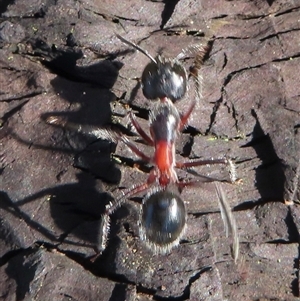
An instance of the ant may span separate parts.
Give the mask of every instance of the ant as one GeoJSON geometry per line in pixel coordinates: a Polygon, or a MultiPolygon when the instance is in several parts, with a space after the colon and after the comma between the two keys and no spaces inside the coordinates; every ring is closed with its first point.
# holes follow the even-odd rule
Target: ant
{"type": "MultiPolygon", "coordinates": [[[[168,253],[173,247],[177,246],[185,231],[186,227],[187,214],[185,204],[180,195],[184,188],[199,186],[203,183],[214,182],[219,203],[221,213],[226,229],[226,233],[231,232],[233,236],[233,254],[235,261],[238,257],[239,245],[235,222],[224,194],[216,179],[200,175],[195,180],[179,180],[175,169],[188,169],[192,167],[211,164],[228,164],[231,169],[231,182],[235,181],[234,165],[229,159],[191,160],[184,162],[177,162],[175,158],[175,145],[178,134],[185,128],[197,102],[200,98],[200,92],[191,102],[186,112],[181,116],[173,102],[183,97],[186,91],[187,83],[187,73],[178,60],[166,59],[159,55],[155,60],[145,50],[117,35],[120,40],[137,49],[149,57],[151,61],[145,68],[142,76],[143,90],[145,97],[151,99],[160,99],[154,105],[149,114],[149,129],[150,135],[144,131],[138,122],[134,114],[130,113],[130,119],[134,128],[147,144],[154,147],[153,156],[149,157],[145,154],[132,142],[125,135],[108,129],[96,129],[91,132],[90,128],[86,128],[69,123],[56,116],[50,116],[45,122],[52,124],[94,135],[98,138],[105,139],[115,142],[121,141],[134,153],[145,162],[153,166],[145,183],[137,184],[123,191],[120,197],[107,204],[101,220],[102,233],[99,239],[98,254],[102,253],[106,248],[110,225],[110,217],[116,209],[126,202],[126,200],[139,193],[147,191],[142,201],[139,223],[140,237],[155,253],[168,253]]],[[[198,87],[199,83],[198,72],[192,73],[198,87]]],[[[199,62],[201,58],[199,56],[195,59],[199,62]]],[[[205,53],[204,47],[200,55],[205,53]]]]}

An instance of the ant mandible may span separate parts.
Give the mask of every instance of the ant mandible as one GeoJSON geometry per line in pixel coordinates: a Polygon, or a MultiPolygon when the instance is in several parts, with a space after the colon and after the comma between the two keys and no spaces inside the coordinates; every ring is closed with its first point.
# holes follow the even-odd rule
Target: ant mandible
{"type": "MultiPolygon", "coordinates": [[[[179,195],[185,187],[198,186],[206,182],[215,182],[217,195],[222,216],[227,232],[231,232],[233,236],[233,252],[235,261],[238,256],[238,239],[235,222],[221,187],[214,178],[198,175],[198,179],[186,181],[178,179],[175,168],[186,169],[197,166],[212,164],[228,164],[231,169],[231,182],[235,181],[234,165],[230,160],[224,159],[197,160],[184,162],[177,162],[175,158],[175,145],[178,134],[183,130],[194,108],[201,97],[199,89],[196,94],[196,98],[192,100],[186,113],[180,115],[173,102],[182,98],[187,91],[187,72],[178,59],[168,59],[161,56],[154,58],[138,46],[117,35],[120,40],[145,54],[152,61],[145,67],[142,77],[143,93],[147,99],[159,99],[149,114],[149,129],[150,135],[144,131],[132,113],[129,115],[133,126],[146,143],[154,148],[153,156],[149,157],[125,136],[107,129],[98,129],[92,132],[99,138],[106,139],[116,142],[121,140],[128,148],[145,162],[153,164],[146,183],[136,184],[122,192],[122,195],[106,205],[105,211],[101,220],[102,233],[99,239],[99,255],[105,250],[108,238],[111,214],[131,197],[137,194],[148,190],[142,202],[139,224],[140,228],[140,238],[146,242],[147,246],[157,253],[166,253],[179,244],[186,227],[187,214],[184,202],[179,195]]],[[[76,129],[74,124],[64,122],[58,117],[47,118],[48,123],[76,129]]],[[[201,47],[194,62],[197,68],[206,52],[206,47],[201,47]]],[[[198,70],[194,69],[192,76],[195,80],[197,88],[199,88],[199,81],[198,70]]],[[[84,128],[79,126],[80,131],[85,132],[84,128]]],[[[184,56],[182,52],[177,58],[184,56]]]]}

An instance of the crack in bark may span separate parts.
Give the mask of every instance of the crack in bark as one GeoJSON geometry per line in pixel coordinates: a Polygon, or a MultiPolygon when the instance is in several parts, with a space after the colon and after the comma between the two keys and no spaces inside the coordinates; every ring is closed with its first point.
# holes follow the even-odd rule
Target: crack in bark
{"type": "Polygon", "coordinates": [[[256,65],[244,67],[240,69],[236,70],[233,71],[228,74],[227,75],[224,80],[221,89],[222,98],[223,97],[225,89],[225,88],[231,81],[234,76],[246,70],[250,70],[259,68],[268,64],[275,62],[279,62],[290,61],[291,59],[300,58],[300,50],[299,53],[296,54],[291,56],[275,59],[256,65]]]}
{"type": "Polygon", "coordinates": [[[211,20],[214,20],[223,19],[229,16],[228,14],[221,14],[221,15],[214,17],[211,18],[211,20]]]}
{"type": "Polygon", "coordinates": [[[238,19],[243,20],[254,20],[259,19],[257,20],[263,19],[270,16],[272,14],[267,14],[253,15],[249,15],[239,14],[237,15],[238,19]]]}
{"type": "Polygon", "coordinates": [[[9,118],[13,116],[16,113],[20,111],[23,107],[23,106],[27,104],[27,101],[28,103],[30,99],[25,99],[25,100],[20,103],[19,103],[15,106],[12,108],[2,116],[0,116],[0,118],[1,118],[3,122],[2,122],[3,124],[7,122],[9,118]]]}
{"type": "Polygon", "coordinates": [[[183,295],[185,298],[181,300],[185,300],[190,298],[190,293],[191,287],[195,281],[196,282],[199,278],[200,280],[201,275],[208,271],[211,271],[212,269],[212,267],[211,266],[208,266],[204,267],[196,273],[190,277],[189,282],[185,289],[184,290],[183,295]]]}
{"type": "Polygon", "coordinates": [[[107,13],[103,12],[98,12],[92,9],[85,7],[84,9],[87,11],[94,13],[96,15],[100,16],[105,20],[110,21],[114,23],[119,23],[119,19],[121,20],[133,22],[137,22],[139,21],[138,19],[128,18],[116,15],[111,15],[107,13]]]}
{"type": "Polygon", "coordinates": [[[228,60],[226,53],[225,51],[224,53],[224,57],[223,66],[222,64],[221,70],[224,70],[227,64],[228,60]]]}
{"type": "Polygon", "coordinates": [[[243,37],[229,36],[229,35],[225,37],[217,37],[216,40],[250,40],[251,38],[252,37],[246,36],[247,37],[243,37]]]}
{"type": "Polygon", "coordinates": [[[290,13],[291,12],[292,12],[296,11],[300,9],[300,6],[295,6],[297,7],[293,7],[284,11],[277,13],[274,14],[275,17],[290,13]]]}
{"type": "Polygon", "coordinates": [[[239,132],[238,121],[237,115],[238,117],[238,115],[233,102],[231,102],[232,108],[231,106],[232,110],[232,116],[235,121],[235,127],[237,132],[239,132]]]}
{"type": "Polygon", "coordinates": [[[205,132],[205,135],[208,135],[216,119],[218,108],[219,110],[220,105],[223,101],[223,96],[221,96],[221,98],[216,101],[214,106],[213,107],[212,112],[210,116],[210,122],[208,127],[205,132]]]}
{"type": "Polygon", "coordinates": [[[300,28],[293,28],[295,29],[291,29],[283,31],[277,32],[273,34],[271,34],[267,36],[260,39],[258,40],[261,42],[266,41],[264,40],[270,39],[276,37],[280,36],[279,35],[295,31],[300,31],[300,28]]]}
{"type": "Polygon", "coordinates": [[[241,14],[237,15],[238,18],[242,20],[250,20],[261,19],[272,16],[272,15],[276,17],[279,16],[290,13],[296,11],[300,8],[300,6],[296,6],[291,8],[290,8],[280,12],[276,13],[261,14],[257,15],[247,15],[241,14]]]}
{"type": "MultiPolygon", "coordinates": [[[[30,98],[34,97],[38,95],[40,95],[46,92],[46,90],[38,89],[39,90],[35,91],[25,94],[21,94],[8,97],[4,98],[0,97],[0,101],[3,102],[9,102],[17,100],[22,100],[26,98],[30,98]]],[[[28,101],[31,99],[26,100],[28,101]]]]}

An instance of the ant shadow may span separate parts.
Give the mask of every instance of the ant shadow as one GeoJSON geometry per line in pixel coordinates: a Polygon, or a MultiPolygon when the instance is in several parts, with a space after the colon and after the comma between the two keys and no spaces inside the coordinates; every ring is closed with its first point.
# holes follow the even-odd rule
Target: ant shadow
{"type": "MultiPolygon", "coordinates": [[[[76,175],[76,183],[58,185],[41,190],[16,202],[10,198],[6,192],[1,192],[0,206],[9,213],[24,220],[28,226],[34,229],[52,243],[89,247],[96,250],[102,231],[100,224],[100,219],[105,209],[105,205],[111,201],[112,196],[105,192],[101,191],[95,178],[99,178],[110,183],[120,183],[121,171],[111,159],[111,154],[116,147],[112,143],[92,137],[66,131],[66,135],[58,136],[61,141],[56,141],[55,146],[34,144],[21,138],[11,130],[10,136],[20,143],[43,150],[66,153],[75,156],[74,166],[81,170],[76,175]],[[22,210],[22,206],[42,198],[47,198],[52,221],[45,224],[41,224],[32,218],[29,214],[22,210]],[[54,223],[61,231],[60,237],[47,226],[54,223]]],[[[77,67],[76,63],[83,53],[70,50],[59,50],[53,49],[41,41],[35,41],[40,56],[46,58],[44,64],[50,69],[59,75],[51,81],[54,92],[70,104],[71,110],[42,113],[40,118],[44,120],[50,116],[60,116],[73,123],[95,127],[100,127],[110,122],[111,118],[110,102],[115,99],[114,94],[108,90],[116,81],[121,64],[111,62],[107,60],[87,67],[77,67]]],[[[126,208],[115,214],[127,215],[126,208]]],[[[115,232],[117,228],[112,225],[111,232],[115,232]]],[[[108,248],[111,243],[109,240],[108,248]]]]}
{"type": "MultiPolygon", "coordinates": [[[[45,120],[51,116],[63,118],[66,121],[77,125],[90,127],[91,129],[104,126],[111,122],[111,111],[110,102],[116,99],[114,94],[108,90],[112,88],[117,78],[119,69],[123,66],[121,63],[108,60],[104,60],[98,63],[84,67],[80,67],[76,66],[76,61],[83,56],[81,51],[61,50],[52,50],[46,47],[48,58],[54,56],[54,58],[43,63],[50,69],[65,77],[58,76],[50,82],[55,92],[62,98],[70,104],[71,111],[58,111],[43,113],[40,119],[45,120]],[[79,82],[74,84],[73,80],[79,82]]],[[[101,141],[95,136],[74,131],[66,131],[66,138],[69,145],[75,155],[74,166],[85,171],[90,172],[98,178],[110,183],[118,183],[120,180],[120,171],[111,160],[111,155],[115,150],[115,145],[106,141],[101,141]]],[[[44,48],[41,56],[45,56],[44,48]]]]}
{"type": "MultiPolygon", "coordinates": [[[[16,281],[18,295],[25,295],[28,291],[32,278],[35,274],[35,266],[23,264],[28,261],[27,256],[36,252],[36,245],[45,245],[48,249],[57,248],[75,261],[77,261],[87,269],[102,277],[107,277],[107,273],[114,275],[115,267],[114,260],[118,246],[121,242],[117,235],[120,225],[115,221],[128,216],[129,212],[125,206],[112,215],[112,221],[110,232],[112,239],[108,241],[107,248],[94,266],[89,259],[94,257],[99,249],[99,239],[102,235],[101,222],[101,217],[105,209],[105,205],[109,203],[112,199],[111,195],[100,190],[96,183],[96,180],[89,174],[81,172],[76,175],[77,179],[77,183],[64,184],[45,189],[16,202],[11,199],[6,192],[0,191],[0,209],[15,217],[10,223],[9,237],[5,238],[21,248],[25,246],[20,242],[18,244],[18,234],[14,235],[14,230],[20,227],[20,218],[24,221],[37,240],[29,248],[17,253],[12,251],[10,256],[14,255],[8,262],[6,270],[7,274],[16,281]],[[33,217],[32,212],[27,212],[22,210],[22,206],[43,199],[47,199],[48,206],[46,210],[50,209],[51,220],[44,216],[42,223],[33,217]],[[53,222],[61,231],[53,230],[53,222]],[[20,278],[20,273],[25,276],[20,278]],[[101,269],[98,268],[100,263],[101,269]]],[[[38,212],[42,212],[41,208],[38,212]]]]}
{"type": "MultiPolygon", "coordinates": [[[[46,189],[25,198],[17,202],[13,202],[5,192],[0,192],[0,208],[8,212],[17,218],[15,220],[16,224],[10,224],[17,229],[20,226],[19,221],[20,217],[35,233],[38,232],[45,238],[35,243],[51,248],[56,247],[60,248],[60,244],[64,244],[61,249],[66,255],[76,260],[84,253],[89,257],[94,256],[94,252],[97,248],[98,240],[101,234],[100,218],[106,204],[111,200],[111,196],[104,192],[100,192],[96,187],[96,183],[90,175],[81,172],[77,174],[78,183],[65,184],[46,189]],[[57,236],[54,231],[50,231],[51,225],[46,226],[34,220],[31,215],[19,209],[24,205],[30,202],[50,196],[49,205],[52,219],[55,223],[62,231],[61,235],[57,236]],[[91,252],[81,252],[81,255],[76,251],[78,247],[89,248],[91,252]],[[74,252],[69,250],[70,246],[75,246],[74,252]]],[[[37,246],[32,245],[31,247],[21,252],[15,253],[13,258],[8,261],[5,271],[10,278],[15,279],[16,285],[16,294],[22,299],[29,291],[31,283],[35,276],[39,264],[39,260],[34,260],[33,264],[28,264],[29,258],[39,258],[40,254],[37,246]]],[[[114,239],[108,245],[112,251],[109,256],[115,256],[114,251],[117,247],[118,240],[114,239]],[[110,246],[114,242],[114,247],[110,246]]],[[[90,261],[81,259],[79,262],[88,269],[95,270],[90,261]]],[[[113,261],[109,262],[101,261],[104,267],[109,265],[109,267],[114,269],[113,261]]],[[[118,226],[112,225],[112,235],[118,231],[118,226]]],[[[107,276],[104,271],[100,270],[96,272],[101,276],[107,276]]],[[[16,238],[11,238],[14,243],[16,238]]]]}
{"type": "Polygon", "coordinates": [[[96,185],[96,180],[91,175],[81,172],[76,175],[77,183],[64,184],[52,187],[42,190],[23,199],[15,202],[4,192],[0,192],[0,207],[14,216],[23,219],[28,226],[41,234],[47,240],[54,244],[58,244],[65,243],[71,245],[89,247],[95,250],[100,236],[100,219],[105,207],[112,199],[111,195],[105,192],[101,192],[96,185]],[[32,218],[31,215],[21,210],[22,206],[40,199],[48,199],[50,213],[52,221],[46,219],[47,226],[43,225],[32,218]],[[61,234],[58,237],[55,232],[50,230],[49,226],[53,221],[58,228],[62,230],[61,234]],[[67,238],[70,234],[78,238],[83,243],[78,243],[67,238]]]}
{"type": "Polygon", "coordinates": [[[124,66],[121,62],[113,60],[118,56],[129,51],[115,53],[111,53],[107,58],[86,66],[78,66],[77,61],[83,58],[84,54],[81,50],[75,47],[76,43],[71,47],[67,47],[59,49],[54,46],[50,47],[47,43],[40,39],[30,41],[36,57],[37,56],[42,58],[42,64],[56,74],[72,81],[92,84],[105,89],[111,89],[118,78],[119,70],[124,66]]]}
{"type": "Polygon", "coordinates": [[[269,135],[264,133],[257,115],[255,111],[253,110],[250,112],[255,119],[256,123],[253,130],[253,139],[249,142],[247,146],[252,146],[256,152],[258,157],[262,163],[256,170],[256,186],[262,198],[266,200],[274,200],[283,201],[284,197],[284,185],[286,178],[284,172],[284,168],[283,164],[281,160],[277,155],[275,150],[271,139],[269,135]]]}

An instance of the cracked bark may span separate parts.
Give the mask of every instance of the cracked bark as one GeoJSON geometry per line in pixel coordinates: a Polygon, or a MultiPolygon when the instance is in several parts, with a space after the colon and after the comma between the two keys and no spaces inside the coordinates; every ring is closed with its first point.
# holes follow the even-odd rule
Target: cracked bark
{"type": "MultiPolygon", "coordinates": [[[[299,271],[295,264],[299,257],[299,209],[297,205],[289,206],[283,204],[299,201],[300,144],[299,137],[299,62],[299,21],[300,3],[296,1],[180,1],[170,2],[134,1],[111,2],[83,1],[17,1],[0,2],[0,94],[1,130],[0,171],[1,181],[0,204],[0,282],[1,300],[67,300],[225,300],[293,300],[299,296],[299,271]],[[147,113],[150,106],[134,78],[139,78],[148,59],[120,42],[115,36],[116,32],[139,45],[154,55],[159,51],[174,57],[187,45],[204,44],[214,36],[210,53],[202,68],[203,99],[194,111],[188,127],[177,141],[177,159],[225,157],[235,158],[238,176],[243,182],[242,186],[223,185],[236,217],[241,243],[241,257],[237,265],[232,262],[230,244],[225,235],[213,188],[208,184],[202,188],[184,190],[182,196],[187,203],[188,215],[188,230],[179,247],[164,256],[153,255],[138,238],[139,197],[129,202],[112,216],[112,227],[107,250],[93,263],[88,258],[94,255],[94,248],[99,236],[99,219],[106,204],[123,189],[147,179],[147,168],[139,170],[132,154],[126,147],[109,143],[47,125],[42,118],[54,115],[88,127],[100,127],[113,122],[127,125],[127,106],[135,111],[143,128],[148,129],[147,113]],[[117,165],[109,159],[114,151],[118,158],[131,166],[117,165]]],[[[213,177],[226,177],[227,170],[213,167],[202,167],[196,172],[213,177]]],[[[180,112],[184,112],[195,92],[192,84],[185,98],[176,104],[180,112]]],[[[151,149],[137,140],[138,146],[150,156],[151,149]]],[[[193,177],[180,171],[178,177],[193,177]]]]}

